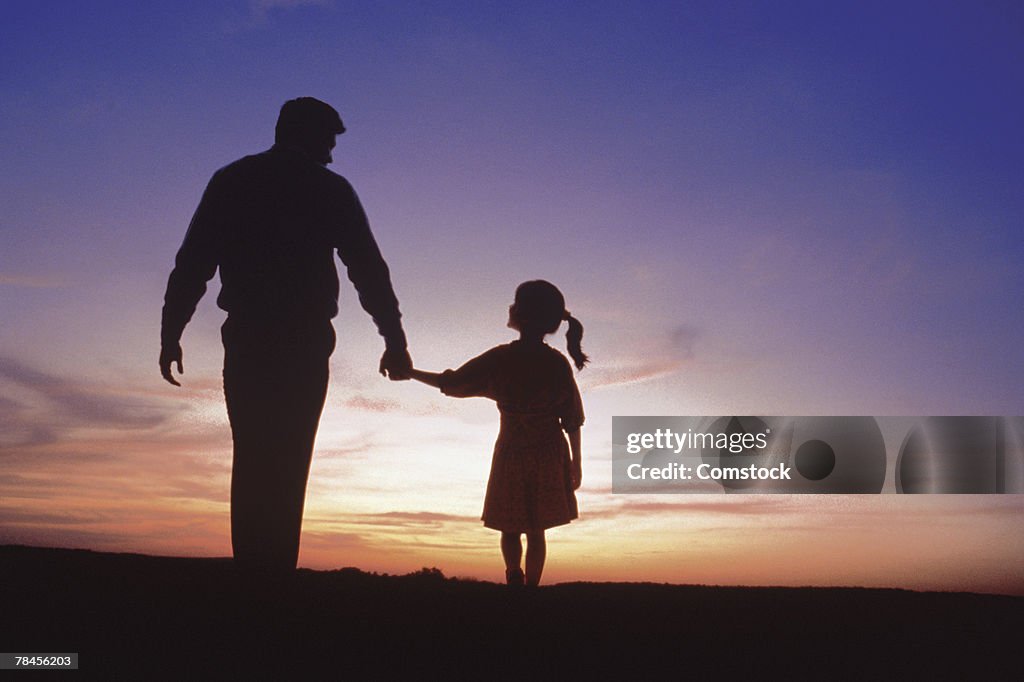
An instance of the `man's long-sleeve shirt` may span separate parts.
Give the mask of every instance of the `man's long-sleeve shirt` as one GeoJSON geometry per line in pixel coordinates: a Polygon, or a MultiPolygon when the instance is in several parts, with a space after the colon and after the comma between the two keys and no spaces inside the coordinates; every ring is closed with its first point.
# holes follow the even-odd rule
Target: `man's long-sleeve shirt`
{"type": "Polygon", "coordinates": [[[168,282],[162,317],[161,340],[164,346],[175,346],[218,267],[222,286],[216,303],[233,318],[272,325],[325,321],[338,314],[339,281],[333,253],[340,255],[363,308],[371,315],[390,350],[402,350],[407,346],[387,266],[371,233],[365,213],[351,185],[346,180],[298,152],[276,146],[264,153],[248,156],[217,171],[209,183],[189,227],[168,282]]]}

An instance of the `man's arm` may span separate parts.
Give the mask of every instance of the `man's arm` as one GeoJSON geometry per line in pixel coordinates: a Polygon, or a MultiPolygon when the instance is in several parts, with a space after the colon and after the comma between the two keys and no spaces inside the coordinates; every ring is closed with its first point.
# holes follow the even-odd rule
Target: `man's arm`
{"type": "Polygon", "coordinates": [[[215,274],[218,262],[216,243],[216,229],[220,219],[219,210],[220,182],[216,174],[208,185],[193,217],[183,242],[176,256],[174,268],[169,277],[162,310],[161,333],[160,371],[164,379],[175,386],[181,386],[170,371],[175,363],[179,373],[183,373],[182,354],[180,339],[184,329],[194,313],[196,307],[206,290],[206,284],[215,274]]]}
{"type": "Polygon", "coordinates": [[[400,321],[401,316],[397,298],[393,290],[388,267],[382,256],[370,229],[368,221],[359,199],[348,182],[343,180],[343,219],[337,248],[339,256],[346,267],[348,278],[356,288],[361,306],[373,319],[381,336],[385,339],[386,348],[379,366],[380,373],[394,380],[406,380],[412,365],[407,349],[406,337],[400,321]]]}

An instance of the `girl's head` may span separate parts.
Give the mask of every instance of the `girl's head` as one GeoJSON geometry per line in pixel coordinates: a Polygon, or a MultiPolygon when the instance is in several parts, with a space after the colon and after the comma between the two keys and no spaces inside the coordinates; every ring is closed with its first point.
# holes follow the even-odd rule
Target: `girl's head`
{"type": "Polygon", "coordinates": [[[517,287],[514,302],[510,307],[508,326],[521,332],[544,335],[556,332],[563,320],[568,321],[568,330],[566,334],[568,351],[578,369],[582,369],[589,359],[581,350],[581,342],[583,331],[581,323],[566,310],[564,297],[557,287],[545,280],[531,280],[523,283],[517,287]]]}

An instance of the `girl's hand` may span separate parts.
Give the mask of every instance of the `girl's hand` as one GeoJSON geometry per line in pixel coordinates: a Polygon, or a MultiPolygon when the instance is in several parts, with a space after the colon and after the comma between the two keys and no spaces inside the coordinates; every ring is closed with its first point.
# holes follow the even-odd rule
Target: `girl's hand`
{"type": "Polygon", "coordinates": [[[431,386],[438,388],[440,388],[441,374],[438,373],[428,372],[410,367],[410,368],[406,374],[406,378],[410,378],[431,386]]]}
{"type": "Polygon", "coordinates": [[[572,486],[574,491],[579,489],[581,485],[582,479],[582,473],[581,468],[574,466],[571,469],[570,474],[572,486]]]}

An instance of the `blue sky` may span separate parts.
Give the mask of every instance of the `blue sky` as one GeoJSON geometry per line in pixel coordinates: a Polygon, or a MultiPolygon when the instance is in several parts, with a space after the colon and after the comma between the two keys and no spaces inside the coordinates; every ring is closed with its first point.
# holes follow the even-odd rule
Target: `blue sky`
{"type": "MultiPolygon", "coordinates": [[[[98,530],[80,542],[159,551],[222,551],[226,429],[218,387],[220,314],[209,295],[185,336],[186,384],[182,392],[161,385],[155,369],[160,300],[173,257],[205,182],[217,167],[270,145],[277,108],[287,98],[312,94],[336,105],[347,124],[331,167],[353,181],[392,269],[415,361],[427,369],[443,369],[509,338],[503,316],[517,282],[541,276],[559,284],[586,330],[585,346],[596,362],[579,376],[590,419],[583,438],[591,462],[582,502],[595,519],[583,545],[596,548],[611,531],[596,520],[627,504],[609,494],[610,417],[615,414],[1022,414],[1022,283],[1024,12],[1016,3],[366,3],[242,0],[218,3],[7,2],[0,14],[0,320],[0,453],[9,475],[52,483],[33,500],[59,500],[69,480],[96,480],[97,456],[144,497],[153,480],[185,481],[167,498],[205,510],[175,517],[163,507],[142,530],[98,530]],[[150,540],[196,518],[206,527],[165,546],[150,540]]],[[[496,419],[490,404],[447,400],[420,387],[380,382],[373,371],[381,345],[350,291],[343,291],[329,407],[319,443],[322,487],[309,504],[330,514],[451,514],[472,521],[478,511],[496,419]],[[345,453],[370,451],[416,472],[407,483],[345,466],[345,453]],[[409,442],[422,444],[438,464],[405,464],[409,442]]],[[[32,505],[12,482],[0,490],[8,538],[74,537],[88,503],[57,505],[64,521],[16,522],[32,505]]],[[[963,521],[963,535],[1020,533],[1019,510],[1003,501],[982,530],[963,521]]],[[[345,526],[324,531],[323,552],[306,559],[328,565],[332,541],[368,537],[345,526]]],[[[985,566],[1024,557],[1024,547],[992,542],[985,566]]],[[[395,559],[383,543],[364,557],[382,567],[423,559],[395,559]]],[[[653,513],[644,521],[660,528],[692,521],[653,513]]],[[[491,553],[490,538],[468,532],[467,545],[491,553]]],[[[896,524],[902,509],[890,500],[883,515],[896,524]]],[[[458,533],[436,530],[439,545],[458,533]]]]}

